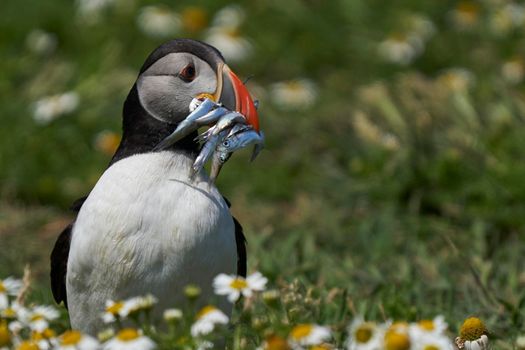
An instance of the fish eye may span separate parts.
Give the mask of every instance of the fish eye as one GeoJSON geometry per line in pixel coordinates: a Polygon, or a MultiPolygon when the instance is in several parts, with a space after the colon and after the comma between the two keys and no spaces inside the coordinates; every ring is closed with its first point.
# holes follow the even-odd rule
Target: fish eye
{"type": "Polygon", "coordinates": [[[194,66],[192,65],[194,64],[188,64],[187,66],[180,71],[179,76],[182,80],[189,83],[195,79],[196,71],[194,66]]]}

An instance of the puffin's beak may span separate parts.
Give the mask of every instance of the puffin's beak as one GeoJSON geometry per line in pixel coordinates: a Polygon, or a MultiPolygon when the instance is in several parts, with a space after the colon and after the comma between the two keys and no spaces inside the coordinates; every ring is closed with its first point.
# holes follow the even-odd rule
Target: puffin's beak
{"type": "Polygon", "coordinates": [[[248,123],[259,133],[259,122],[257,110],[250,94],[243,83],[231,70],[226,64],[220,64],[218,70],[217,74],[218,88],[216,92],[216,97],[218,102],[222,103],[224,107],[230,110],[239,112],[246,117],[248,123]]]}

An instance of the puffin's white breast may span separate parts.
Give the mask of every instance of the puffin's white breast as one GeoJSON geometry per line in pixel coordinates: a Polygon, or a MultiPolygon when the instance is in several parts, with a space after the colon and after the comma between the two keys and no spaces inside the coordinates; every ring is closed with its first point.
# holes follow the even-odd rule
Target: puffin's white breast
{"type": "Polygon", "coordinates": [[[236,251],[233,220],[225,202],[214,185],[209,185],[203,171],[191,180],[189,174],[193,160],[185,155],[168,152],[135,155],[118,161],[106,170],[81,208],[73,229],[67,272],[67,294],[72,327],[92,333],[97,329],[105,301],[152,293],[159,298],[159,309],[175,306],[183,300],[182,290],[189,283],[200,285],[203,291],[203,298],[212,293],[211,284],[213,277],[222,272],[235,273],[236,251]]]}

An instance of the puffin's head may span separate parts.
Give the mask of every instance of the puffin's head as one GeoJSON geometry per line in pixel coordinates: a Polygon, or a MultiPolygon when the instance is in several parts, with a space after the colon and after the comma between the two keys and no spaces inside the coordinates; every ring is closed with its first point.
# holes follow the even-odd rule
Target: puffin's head
{"type": "Polygon", "coordinates": [[[253,101],[244,85],[225,63],[224,59],[218,50],[213,47],[198,41],[186,39],[177,39],[163,44],[150,54],[141,69],[136,85],[140,104],[154,119],[171,124],[177,124],[189,115],[189,103],[196,97],[207,97],[222,104],[228,109],[237,111],[246,116],[248,122],[258,131],[259,125],[257,111],[253,101]]]}

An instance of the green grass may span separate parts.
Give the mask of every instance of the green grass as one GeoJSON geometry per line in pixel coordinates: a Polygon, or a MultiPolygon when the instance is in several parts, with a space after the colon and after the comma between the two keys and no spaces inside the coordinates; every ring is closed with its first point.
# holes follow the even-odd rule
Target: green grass
{"type": "MultiPolygon", "coordinates": [[[[516,336],[525,331],[525,322],[524,165],[525,110],[523,77],[512,83],[501,71],[511,59],[523,60],[523,23],[501,29],[495,20],[505,9],[504,4],[492,2],[343,1],[238,2],[247,15],[241,33],[252,41],[252,56],[231,66],[242,76],[253,75],[260,92],[262,127],[267,136],[267,148],[252,165],[245,151],[235,155],[225,167],[217,183],[247,233],[250,271],[259,270],[281,289],[294,288],[312,304],[290,305],[308,320],[335,323],[348,321],[355,312],[373,319],[417,320],[444,314],[454,335],[464,318],[475,314],[485,320],[499,349],[511,349],[516,336]],[[378,54],[378,44],[387,37],[400,37],[414,30],[408,23],[416,14],[432,21],[436,32],[425,40],[421,54],[405,66],[386,61],[378,54]],[[283,109],[272,98],[273,82],[308,77],[317,87],[318,97],[308,109],[283,109]],[[454,13],[467,6],[474,21],[468,26],[453,21],[454,13]]],[[[139,8],[154,1],[136,1],[133,6],[116,5],[105,10],[98,23],[90,25],[78,20],[73,4],[64,0],[44,2],[25,0],[6,2],[0,16],[0,172],[0,276],[20,275],[28,262],[35,277],[32,299],[51,304],[48,280],[48,257],[56,236],[73,216],[65,209],[75,199],[88,193],[110,158],[93,145],[100,130],[119,131],[122,103],[146,55],[165,38],[150,38],[135,25],[139,8]],[[31,106],[38,98],[70,90],[78,92],[81,101],[78,109],[43,126],[33,122],[31,106]],[[59,47],[45,56],[33,53],[25,46],[26,35],[35,27],[56,34],[59,47]]],[[[194,4],[208,15],[208,27],[213,14],[230,1],[166,2],[171,9],[180,13],[194,4]]],[[[204,39],[206,29],[194,32],[183,29],[178,35],[204,39]]]]}

